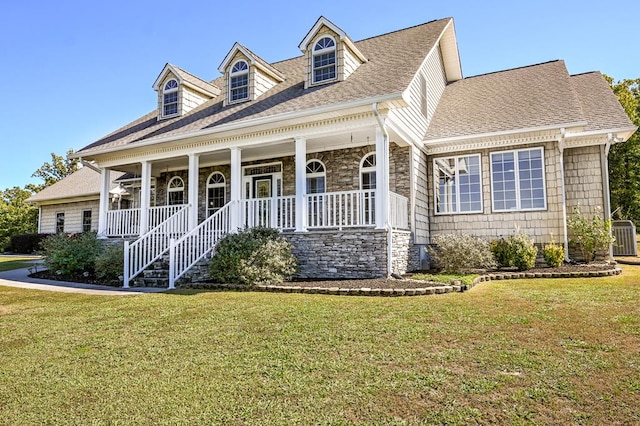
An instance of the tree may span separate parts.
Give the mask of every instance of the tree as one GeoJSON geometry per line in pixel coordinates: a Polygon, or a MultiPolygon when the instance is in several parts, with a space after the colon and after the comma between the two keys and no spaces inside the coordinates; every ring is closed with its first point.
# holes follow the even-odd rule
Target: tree
{"type": "Polygon", "coordinates": [[[44,184],[39,187],[32,187],[29,189],[35,189],[40,190],[53,184],[73,173],[79,168],[79,161],[76,159],[69,159],[69,156],[75,152],[71,149],[67,151],[66,157],[61,156],[51,153],[51,163],[46,162],[32,174],[32,177],[37,177],[44,180],[44,184]]]}
{"type": "Polygon", "coordinates": [[[38,210],[24,201],[32,195],[31,191],[16,186],[5,190],[0,190],[0,250],[6,247],[11,236],[28,233],[33,233],[37,232],[37,224],[38,210]]]}
{"type": "MultiPolygon", "coordinates": [[[[637,131],[627,142],[612,145],[609,156],[609,174],[612,210],[617,211],[616,217],[632,220],[636,223],[640,223],[640,136],[637,131]]],[[[605,76],[626,112],[635,125],[640,126],[640,78],[634,80],[626,79],[614,83],[612,78],[605,76]]]]}

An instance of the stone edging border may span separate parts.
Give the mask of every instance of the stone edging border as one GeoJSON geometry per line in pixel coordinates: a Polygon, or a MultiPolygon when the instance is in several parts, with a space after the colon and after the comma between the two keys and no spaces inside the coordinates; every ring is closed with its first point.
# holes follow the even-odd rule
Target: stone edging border
{"type": "Polygon", "coordinates": [[[597,271],[551,272],[515,272],[493,273],[479,276],[469,285],[460,284],[431,286],[422,288],[356,288],[322,287],[285,286],[277,285],[258,285],[252,286],[228,284],[206,284],[186,286],[181,288],[192,289],[207,289],[224,291],[228,290],[291,293],[366,296],[384,296],[388,297],[399,296],[412,296],[431,295],[458,292],[463,292],[472,288],[479,283],[500,280],[543,278],[578,278],[614,276],[622,273],[622,269],[617,267],[612,269],[597,271]]]}

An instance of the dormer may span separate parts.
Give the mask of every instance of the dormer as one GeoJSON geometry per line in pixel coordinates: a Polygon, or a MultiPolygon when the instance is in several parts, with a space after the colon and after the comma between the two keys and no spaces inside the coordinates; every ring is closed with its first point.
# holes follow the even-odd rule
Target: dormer
{"type": "Polygon", "coordinates": [[[187,113],[210,99],[214,98],[219,95],[221,91],[215,86],[171,64],[167,63],[153,85],[154,90],[158,93],[158,120],[166,119],[181,116],[187,113]]]}
{"type": "Polygon", "coordinates": [[[345,80],[362,64],[366,62],[366,58],[344,31],[327,19],[321,16],[298,46],[306,58],[305,88],[345,80]]]}
{"type": "Polygon", "coordinates": [[[284,81],[284,77],[282,73],[245,47],[238,43],[235,43],[218,68],[224,77],[225,86],[225,92],[224,105],[230,105],[255,100],[271,88],[277,84],[284,81]]]}

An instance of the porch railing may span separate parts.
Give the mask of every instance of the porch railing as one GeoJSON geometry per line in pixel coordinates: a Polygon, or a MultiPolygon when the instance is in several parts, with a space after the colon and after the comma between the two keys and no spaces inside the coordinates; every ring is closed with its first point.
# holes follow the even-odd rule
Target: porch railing
{"type": "Polygon", "coordinates": [[[170,255],[169,288],[175,288],[175,281],[178,279],[194,265],[212,251],[214,246],[225,236],[230,232],[230,203],[227,203],[195,228],[177,240],[171,239],[169,250],[170,255]]]}
{"type": "Polygon", "coordinates": [[[395,229],[408,229],[409,227],[408,220],[409,222],[408,202],[408,198],[398,194],[391,192],[389,193],[390,201],[390,207],[389,216],[391,227],[395,229]]]}
{"type": "MultiPolygon", "coordinates": [[[[133,209],[111,210],[107,211],[107,215],[106,236],[111,237],[118,237],[137,236],[140,232],[140,224],[141,208],[135,208],[133,209]]],[[[172,206],[158,206],[149,208],[148,223],[147,229],[151,229],[159,225],[184,207],[184,205],[174,205],[172,206]]]]}
{"type": "Polygon", "coordinates": [[[107,237],[122,237],[135,236],[139,235],[140,225],[140,209],[123,209],[121,210],[110,210],[106,212],[106,228],[105,232],[107,237]]]}
{"type": "Polygon", "coordinates": [[[172,238],[179,238],[187,232],[188,228],[188,219],[189,205],[182,205],[180,208],[165,220],[149,231],[131,244],[125,241],[124,246],[124,286],[128,287],[131,280],[164,254],[169,248],[169,243],[172,238]]]}
{"type": "Polygon", "coordinates": [[[281,196],[281,197],[247,199],[240,200],[241,227],[251,228],[256,227],[268,227],[280,229],[291,229],[295,228],[295,196],[281,196]]]}
{"type": "Polygon", "coordinates": [[[311,194],[306,194],[307,212],[307,228],[337,228],[352,227],[375,226],[375,190],[361,190],[359,191],[353,191],[335,192],[311,194]]]}

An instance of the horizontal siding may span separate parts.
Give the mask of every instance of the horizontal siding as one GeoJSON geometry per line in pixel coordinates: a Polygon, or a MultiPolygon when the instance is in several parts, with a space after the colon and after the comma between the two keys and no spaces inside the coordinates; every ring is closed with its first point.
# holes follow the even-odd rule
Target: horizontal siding
{"type": "Polygon", "coordinates": [[[192,90],[188,88],[183,86],[182,89],[182,110],[183,114],[187,113],[198,106],[207,101],[207,98],[192,90]]]}
{"type": "Polygon", "coordinates": [[[65,223],[64,232],[72,233],[73,232],[82,232],[82,212],[88,210],[92,210],[92,230],[97,231],[98,226],[99,204],[99,200],[89,201],[67,203],[52,205],[45,205],[41,207],[41,215],[40,219],[41,233],[56,233],[56,217],[57,213],[65,213],[65,223]]]}
{"type": "Polygon", "coordinates": [[[425,244],[429,243],[429,198],[426,154],[418,149],[413,149],[413,159],[415,178],[414,176],[415,208],[415,220],[414,239],[416,244],[425,244]]]}
{"type": "Polygon", "coordinates": [[[254,83],[253,81],[254,87],[253,86],[254,94],[254,99],[258,98],[271,88],[276,85],[276,81],[270,78],[260,71],[256,70],[254,74],[254,83]]]}
{"type": "Polygon", "coordinates": [[[344,75],[344,79],[348,78],[359,66],[360,62],[359,60],[348,47],[345,46],[344,51],[344,70],[343,68],[344,75]]]}

